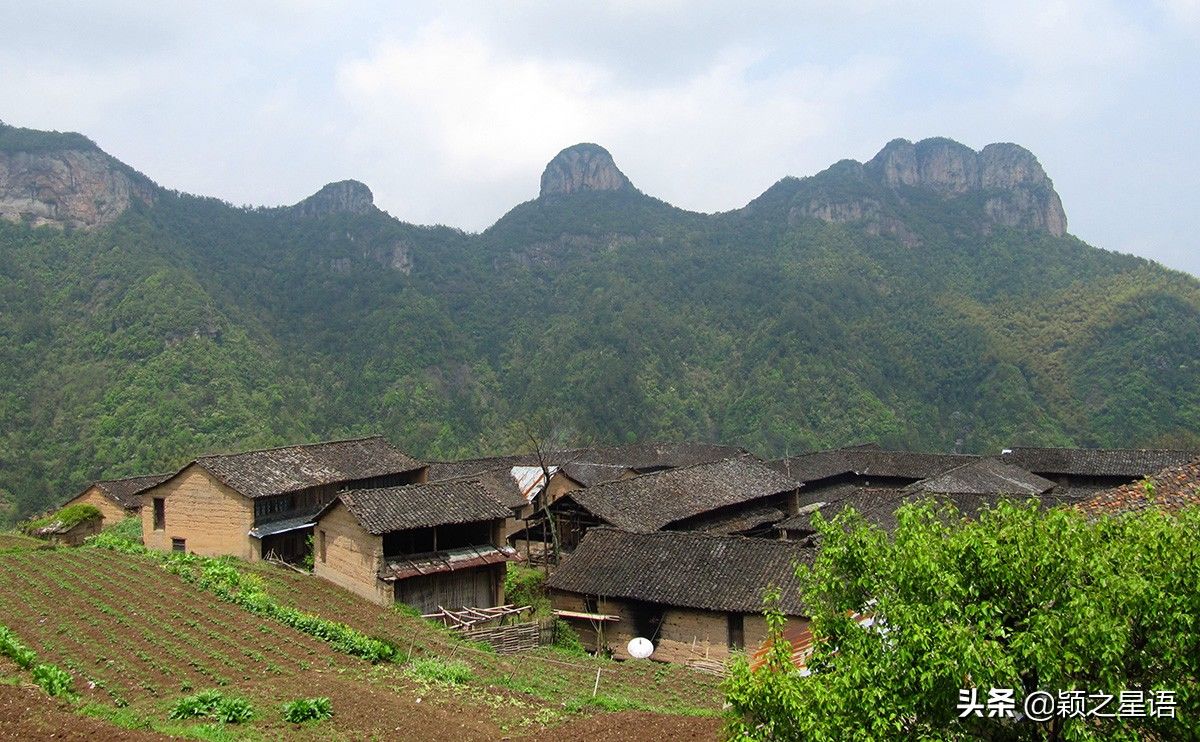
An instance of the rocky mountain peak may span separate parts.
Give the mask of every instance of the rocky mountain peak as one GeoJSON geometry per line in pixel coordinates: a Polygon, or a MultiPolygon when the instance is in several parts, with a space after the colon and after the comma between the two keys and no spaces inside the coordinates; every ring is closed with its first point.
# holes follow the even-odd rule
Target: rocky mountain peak
{"type": "Polygon", "coordinates": [[[80,134],[41,131],[0,124],[0,218],[40,226],[44,225],[87,229],[110,224],[136,201],[149,205],[155,201],[157,188],[149,179],[105,153],[90,140],[80,134]]]}
{"type": "Polygon", "coordinates": [[[304,216],[314,217],[340,213],[363,214],[371,212],[374,208],[372,192],[368,186],[358,180],[344,180],[327,184],[314,194],[294,205],[292,209],[304,216]]]}
{"type": "Polygon", "coordinates": [[[617,167],[610,153],[598,144],[582,143],[564,149],[554,157],[546,167],[541,178],[540,197],[586,191],[630,191],[635,190],[631,182],[617,167]]]}
{"type": "MultiPolygon", "coordinates": [[[[948,138],[930,138],[914,143],[904,139],[896,139],[888,143],[868,162],[860,166],[853,162],[846,166],[860,167],[861,176],[900,193],[906,188],[915,188],[934,192],[947,199],[974,194],[981,198],[984,218],[991,224],[1042,230],[1056,236],[1065,235],[1067,227],[1066,215],[1052,182],[1030,150],[1011,143],[989,144],[979,152],[948,138]]],[[[829,221],[858,221],[879,210],[879,204],[870,199],[833,203],[818,199],[799,213],[829,221]]]]}

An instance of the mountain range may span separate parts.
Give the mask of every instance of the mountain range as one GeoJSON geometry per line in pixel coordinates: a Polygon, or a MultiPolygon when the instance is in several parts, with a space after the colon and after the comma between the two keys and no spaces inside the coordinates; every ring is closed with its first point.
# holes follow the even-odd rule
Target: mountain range
{"type": "Polygon", "coordinates": [[[687,212],[639,191],[598,144],[568,146],[547,164],[537,199],[518,205],[482,233],[408,224],[377,208],[366,184],[333,182],[292,207],[248,208],[165,189],[81,135],[0,127],[0,519],[25,517],[67,497],[92,479],[171,469],[204,452],[379,432],[417,457],[439,459],[520,449],[534,437],[564,444],[693,439],[740,444],[768,457],[866,440],[916,449],[986,452],[1013,445],[1200,446],[1200,282],[1144,259],[1097,249],[1069,235],[1062,202],[1035,156],[1016,144],[991,144],[978,151],[948,139],[890,142],[869,162],[842,161],[809,178],[784,177],[743,208],[715,214],[687,212]]]}

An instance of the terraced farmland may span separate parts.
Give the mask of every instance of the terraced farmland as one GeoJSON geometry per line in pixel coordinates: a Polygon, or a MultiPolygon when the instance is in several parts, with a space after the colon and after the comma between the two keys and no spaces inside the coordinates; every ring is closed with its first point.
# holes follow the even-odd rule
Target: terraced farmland
{"type": "MultiPolygon", "coordinates": [[[[681,728],[704,738],[716,734],[719,697],[715,678],[679,668],[565,656],[551,649],[506,657],[487,652],[421,620],[372,605],[322,580],[261,565],[241,565],[240,569],[259,575],[276,600],[392,642],[405,657],[447,660],[468,667],[467,679],[456,684],[432,681],[401,662],[374,665],[336,651],[326,642],[253,614],[167,572],[151,558],[92,548],[37,550],[16,547],[0,554],[0,621],[37,653],[40,662],[51,662],[70,672],[81,698],[76,705],[132,726],[184,734],[221,735],[229,732],[169,721],[168,712],[182,696],[210,688],[251,701],[257,713],[253,721],[235,728],[238,736],[305,736],[314,738],[487,739],[567,735],[577,728],[596,731],[585,716],[605,715],[615,729],[624,727],[628,711],[640,711],[638,728],[650,733],[657,718],[677,736],[681,728]],[[278,710],[285,701],[314,695],[332,698],[334,718],[304,727],[283,722],[278,710]],[[708,718],[667,717],[660,713],[669,710],[708,718]],[[601,675],[599,694],[591,696],[598,668],[601,675]]],[[[9,683],[16,674],[9,666],[0,670],[9,683]]]]}

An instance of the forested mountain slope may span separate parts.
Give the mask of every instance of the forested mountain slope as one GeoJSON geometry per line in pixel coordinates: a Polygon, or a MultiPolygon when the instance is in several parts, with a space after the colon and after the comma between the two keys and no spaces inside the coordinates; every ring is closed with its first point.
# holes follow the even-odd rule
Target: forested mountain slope
{"type": "Polygon", "coordinates": [[[295,207],[246,209],[161,188],[80,136],[0,127],[0,265],[0,491],[12,518],[42,509],[93,478],[169,469],[204,451],[380,431],[416,456],[434,458],[512,449],[524,444],[526,427],[564,443],[692,438],[741,444],[768,455],[865,440],[916,448],[991,451],[1007,445],[1200,446],[1200,283],[1142,259],[1099,250],[1069,236],[1059,198],[1033,155],[1014,145],[991,145],[978,153],[946,139],[890,143],[869,163],[842,162],[811,178],[785,178],[742,209],[713,215],[686,212],[637,191],[600,146],[579,144],[560,153],[545,170],[539,199],[519,205],[482,234],[402,223],[374,207],[368,187],[353,181],[332,184],[295,207]]]}

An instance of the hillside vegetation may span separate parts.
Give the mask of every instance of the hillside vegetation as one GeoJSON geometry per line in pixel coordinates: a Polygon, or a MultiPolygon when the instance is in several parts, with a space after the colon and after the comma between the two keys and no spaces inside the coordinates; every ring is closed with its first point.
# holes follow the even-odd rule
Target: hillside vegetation
{"type": "MultiPolygon", "coordinates": [[[[1098,250],[1072,237],[984,219],[1005,191],[950,196],[916,186],[881,187],[867,166],[841,163],[809,179],[785,178],[743,209],[715,215],[687,213],[632,189],[551,194],[518,206],[483,234],[405,224],[366,203],[266,209],[239,208],[211,199],[159,190],[152,204],[136,201],[114,223],[89,231],[0,223],[0,490],[10,520],[39,512],[93,479],[170,469],[201,453],[378,431],[418,457],[441,458],[514,450],[526,442],[526,426],[562,444],[691,438],[744,445],[767,457],[866,440],[917,449],[992,451],[1009,445],[1200,446],[1200,283],[1145,260],[1098,250]]],[[[4,146],[49,147],[57,139],[23,137],[4,146]]]]}

